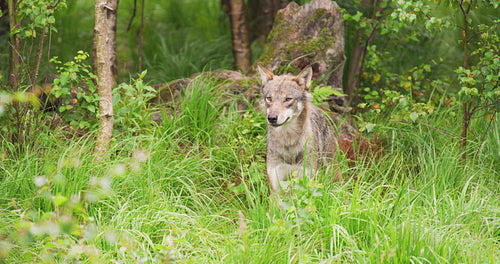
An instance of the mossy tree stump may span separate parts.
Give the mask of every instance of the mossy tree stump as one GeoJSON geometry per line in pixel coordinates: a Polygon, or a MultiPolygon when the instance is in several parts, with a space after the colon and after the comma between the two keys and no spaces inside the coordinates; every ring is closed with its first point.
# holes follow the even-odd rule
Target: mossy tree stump
{"type": "Polygon", "coordinates": [[[273,28],[268,37],[264,52],[258,61],[266,67],[278,74],[287,73],[297,74],[300,70],[308,65],[312,65],[314,73],[314,77],[320,85],[328,85],[342,89],[342,80],[343,68],[345,60],[344,49],[344,32],[343,17],[337,4],[330,0],[314,0],[309,3],[302,6],[297,5],[295,2],[291,2],[287,7],[279,11],[275,19],[273,28]]]}

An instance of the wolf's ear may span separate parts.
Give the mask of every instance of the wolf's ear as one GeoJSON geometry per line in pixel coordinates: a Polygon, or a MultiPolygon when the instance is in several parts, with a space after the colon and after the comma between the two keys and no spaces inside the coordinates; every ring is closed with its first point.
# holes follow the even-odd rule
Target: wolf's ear
{"type": "Polygon", "coordinates": [[[257,68],[261,78],[262,85],[265,85],[268,81],[273,79],[274,75],[271,71],[265,68],[259,63],[257,63],[257,68]]]}
{"type": "Polygon", "coordinates": [[[302,70],[296,77],[295,80],[298,84],[302,86],[303,85],[305,86],[305,90],[308,90],[311,84],[311,80],[313,75],[313,72],[311,66],[308,66],[302,70]]]}

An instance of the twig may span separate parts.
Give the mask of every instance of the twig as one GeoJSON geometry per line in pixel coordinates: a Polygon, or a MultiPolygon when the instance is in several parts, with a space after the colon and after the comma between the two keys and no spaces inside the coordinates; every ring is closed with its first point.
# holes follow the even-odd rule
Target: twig
{"type": "Polygon", "coordinates": [[[470,111],[471,115],[485,108],[487,108],[493,106],[497,104],[496,102],[493,103],[485,105],[477,106],[476,106],[470,111]]]}
{"type": "Polygon", "coordinates": [[[32,79],[32,88],[34,89],[38,78],[40,66],[41,61],[43,52],[43,47],[45,38],[45,34],[46,26],[43,26],[40,33],[40,38],[38,44],[38,48],[36,52],[35,57],[34,67],[32,79]]]}
{"type": "Polygon", "coordinates": [[[129,21],[129,23],[127,27],[127,32],[129,31],[132,23],[135,17],[136,13],[137,0],[134,0],[134,4],[133,11],[132,15],[129,21]]]}

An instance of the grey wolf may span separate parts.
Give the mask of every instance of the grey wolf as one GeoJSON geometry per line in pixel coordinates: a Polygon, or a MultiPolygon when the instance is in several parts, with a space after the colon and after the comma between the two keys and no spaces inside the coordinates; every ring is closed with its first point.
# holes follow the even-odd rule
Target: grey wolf
{"type": "Polygon", "coordinates": [[[267,156],[266,161],[267,173],[271,189],[274,193],[280,190],[280,183],[287,180],[291,177],[315,176],[317,169],[330,163],[336,154],[337,142],[332,129],[321,110],[312,103],[312,96],[308,91],[310,87],[313,73],[311,66],[306,67],[296,76],[290,74],[286,75],[275,75],[269,70],[259,64],[257,68],[262,82],[262,91],[267,117],[268,128],[267,137],[267,156]]]}

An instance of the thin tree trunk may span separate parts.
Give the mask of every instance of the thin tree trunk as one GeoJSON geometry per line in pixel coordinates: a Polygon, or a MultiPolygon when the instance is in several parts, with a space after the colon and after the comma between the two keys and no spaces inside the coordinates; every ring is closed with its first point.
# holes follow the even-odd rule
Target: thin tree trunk
{"type": "Polygon", "coordinates": [[[116,64],[117,60],[116,51],[116,22],[117,16],[118,0],[95,0],[95,26],[94,33],[96,57],[97,77],[98,81],[100,120],[95,151],[98,160],[106,153],[109,147],[112,135],[113,121],[112,89],[116,87],[117,83],[116,76],[116,64]]]}
{"type": "Polygon", "coordinates": [[[141,24],[139,34],[138,54],[138,65],[139,73],[142,73],[142,59],[143,43],[143,39],[144,21],[144,14],[145,4],[145,0],[142,0],[141,15],[141,24]]]}
{"type": "Polygon", "coordinates": [[[364,31],[363,29],[359,29],[356,33],[356,35],[351,54],[351,58],[350,58],[346,92],[350,100],[352,100],[354,96],[356,91],[360,84],[360,80],[362,59],[365,56],[363,47],[361,44],[364,31]]]}
{"type": "Polygon", "coordinates": [[[40,38],[38,44],[37,53],[36,51],[32,80],[32,88],[34,91],[36,83],[36,82],[38,78],[39,74],[40,65],[43,53],[43,49],[45,37],[45,33],[46,27],[44,26],[41,30],[40,35],[39,33],[40,38]]]}
{"type": "Polygon", "coordinates": [[[266,38],[272,28],[274,21],[274,19],[279,9],[285,8],[290,1],[291,0],[249,0],[247,3],[248,7],[248,11],[251,31],[251,39],[254,40],[262,36],[266,38]]]}
{"type": "MultiPolygon", "coordinates": [[[[21,62],[20,55],[20,40],[16,32],[15,34],[11,34],[9,45],[9,70],[8,83],[12,91],[17,91],[20,83],[21,62]]],[[[14,0],[8,0],[9,15],[10,27],[10,32],[15,32],[19,27],[19,23],[16,18],[16,14],[17,12],[16,8],[16,4],[14,0]]]]}
{"type": "MultiPolygon", "coordinates": [[[[349,64],[349,70],[347,80],[346,93],[351,101],[354,97],[354,96],[360,85],[360,78],[362,73],[362,69],[363,61],[366,55],[366,47],[368,47],[370,39],[365,40],[365,45],[362,45],[364,32],[364,29],[360,28],[356,33],[356,35],[352,49],[351,56],[349,64]]],[[[362,0],[359,6],[363,9],[374,5],[374,0],[362,0]]]]}
{"type": "MultiPolygon", "coordinates": [[[[472,118],[471,103],[464,101],[462,107],[463,111],[462,124],[462,131],[461,135],[462,139],[462,145],[463,151],[462,158],[465,164],[467,157],[467,136],[471,118],[472,118]]],[[[463,66],[466,70],[468,67],[468,56],[469,34],[469,27],[467,19],[467,14],[470,12],[472,4],[469,4],[466,11],[463,7],[463,1],[458,1],[463,16],[464,22],[463,34],[464,40],[464,45],[463,43],[464,51],[464,64],[463,66]]]]}
{"type": "Polygon", "coordinates": [[[245,5],[244,0],[230,0],[230,15],[232,35],[233,54],[235,62],[234,64],[236,69],[240,70],[244,73],[249,72],[251,65],[251,56],[250,43],[249,28],[246,16],[245,5]]]}
{"type": "Polygon", "coordinates": [[[462,146],[463,150],[462,159],[465,162],[467,159],[467,154],[466,150],[467,144],[467,139],[468,129],[470,122],[470,107],[469,103],[465,102],[463,102],[463,107],[462,105],[463,110],[462,129],[461,137],[462,139],[462,146]]]}
{"type": "MultiPolygon", "coordinates": [[[[8,84],[12,92],[17,92],[19,89],[21,78],[21,69],[22,69],[20,52],[21,42],[16,32],[10,35],[9,48],[9,67],[8,84]]],[[[19,155],[23,148],[25,140],[25,123],[23,119],[25,115],[23,115],[23,104],[16,103],[12,105],[15,109],[15,120],[14,124],[16,131],[11,134],[11,143],[17,143],[17,154],[19,155]]],[[[16,19],[17,7],[15,0],[8,0],[8,1],[10,32],[15,32],[20,26],[20,22],[16,19]]]]}
{"type": "Polygon", "coordinates": [[[256,39],[261,36],[267,37],[267,36],[271,29],[274,19],[274,0],[252,0],[248,2],[249,15],[250,19],[249,20],[251,24],[251,31],[252,39],[256,39]]]}

